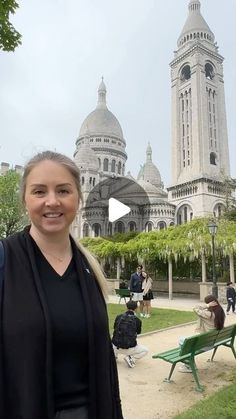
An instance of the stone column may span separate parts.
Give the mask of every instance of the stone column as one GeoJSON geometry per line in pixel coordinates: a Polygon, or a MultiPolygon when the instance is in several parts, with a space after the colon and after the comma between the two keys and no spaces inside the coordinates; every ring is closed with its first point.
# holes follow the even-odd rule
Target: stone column
{"type": "Polygon", "coordinates": [[[201,258],[202,264],[202,282],[205,283],[207,278],[206,273],[206,260],[205,255],[206,254],[202,253],[202,260],[201,258]]]}
{"type": "Polygon", "coordinates": [[[230,281],[234,283],[235,283],[234,265],[234,256],[232,253],[229,257],[230,271],[230,281]]]}
{"type": "Polygon", "coordinates": [[[169,289],[169,300],[172,300],[173,298],[173,269],[172,260],[170,256],[168,259],[168,273],[169,289]]]}
{"type": "Polygon", "coordinates": [[[120,279],[121,269],[121,265],[120,258],[117,258],[117,262],[116,260],[117,264],[117,272],[116,279],[119,280],[120,279]]]}

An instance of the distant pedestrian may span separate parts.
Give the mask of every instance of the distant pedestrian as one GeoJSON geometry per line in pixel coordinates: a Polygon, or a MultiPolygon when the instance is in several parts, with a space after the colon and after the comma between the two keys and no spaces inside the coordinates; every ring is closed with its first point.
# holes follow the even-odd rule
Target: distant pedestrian
{"type": "Polygon", "coordinates": [[[227,303],[227,307],[226,311],[227,315],[229,314],[231,306],[232,308],[232,312],[235,313],[235,304],[236,292],[234,286],[232,282],[228,282],[227,284],[226,293],[227,303]]]}
{"type": "Polygon", "coordinates": [[[142,321],[136,316],[135,312],[137,308],[137,301],[129,300],[126,305],[128,310],[123,314],[118,315],[115,320],[114,325],[114,331],[112,339],[113,347],[116,359],[117,359],[119,353],[126,355],[124,359],[127,364],[130,368],[135,368],[135,360],[144,357],[148,352],[147,348],[137,343],[137,335],[141,333],[142,321]]]}
{"type": "Polygon", "coordinates": [[[142,272],[143,266],[138,264],[136,272],[131,275],[130,282],[130,291],[132,296],[132,300],[138,302],[139,302],[139,306],[140,316],[143,317],[143,293],[142,284],[144,277],[143,279],[142,272]]]}
{"type": "Polygon", "coordinates": [[[143,271],[142,270],[143,281],[142,286],[143,284],[143,313],[144,317],[149,318],[150,318],[151,314],[151,301],[153,298],[152,285],[153,281],[152,279],[147,272],[143,271]]]}

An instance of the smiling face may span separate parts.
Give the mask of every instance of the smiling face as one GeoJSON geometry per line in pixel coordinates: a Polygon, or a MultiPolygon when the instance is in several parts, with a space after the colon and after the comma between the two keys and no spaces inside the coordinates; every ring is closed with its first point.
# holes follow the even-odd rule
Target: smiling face
{"type": "Polygon", "coordinates": [[[32,228],[45,235],[54,234],[69,233],[69,228],[76,215],[79,205],[80,198],[75,181],[71,173],[62,165],[52,161],[46,160],[40,162],[34,166],[28,175],[26,180],[24,200],[31,222],[32,228]]]}

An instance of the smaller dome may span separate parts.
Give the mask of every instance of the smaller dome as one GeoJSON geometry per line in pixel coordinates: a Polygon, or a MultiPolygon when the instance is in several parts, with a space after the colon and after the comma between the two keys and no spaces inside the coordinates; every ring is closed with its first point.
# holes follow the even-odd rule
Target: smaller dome
{"type": "Polygon", "coordinates": [[[94,151],[90,146],[87,138],[86,137],[85,142],[85,143],[81,145],[79,149],[75,152],[74,157],[75,162],[79,169],[88,171],[90,170],[94,171],[98,171],[99,169],[99,164],[98,159],[94,151]]]}
{"type": "Polygon", "coordinates": [[[162,189],[163,185],[161,179],[160,173],[158,169],[154,164],[152,161],[152,149],[150,145],[150,143],[149,142],[147,147],[146,154],[146,162],[140,169],[137,179],[138,181],[142,180],[162,189]]]}

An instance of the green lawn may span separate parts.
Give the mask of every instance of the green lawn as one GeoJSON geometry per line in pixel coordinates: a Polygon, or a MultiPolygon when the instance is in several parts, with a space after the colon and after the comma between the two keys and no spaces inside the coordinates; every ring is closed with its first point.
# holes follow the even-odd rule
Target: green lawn
{"type": "Polygon", "coordinates": [[[235,398],[236,390],[236,381],[234,376],[234,383],[217,392],[213,395],[204,400],[198,402],[190,409],[185,412],[174,417],[173,419],[204,419],[202,418],[213,419],[219,418],[222,419],[236,419],[236,396],[235,398]]]}
{"type": "MultiPolygon", "coordinates": [[[[197,320],[197,316],[193,312],[174,310],[166,309],[152,308],[152,312],[151,317],[147,319],[145,318],[141,318],[142,322],[142,333],[145,333],[166,328],[169,327],[197,320]]],[[[126,312],[126,306],[123,304],[108,304],[108,308],[109,324],[110,332],[112,335],[115,317],[119,314],[126,312]]]]}

